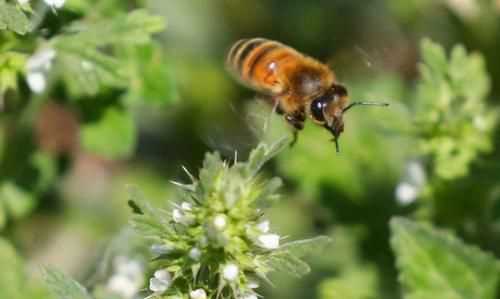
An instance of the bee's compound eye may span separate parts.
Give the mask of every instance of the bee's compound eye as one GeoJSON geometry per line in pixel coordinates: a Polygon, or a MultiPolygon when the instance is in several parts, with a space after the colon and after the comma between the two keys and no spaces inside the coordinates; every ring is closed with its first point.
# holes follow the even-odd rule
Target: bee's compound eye
{"type": "Polygon", "coordinates": [[[313,101],[312,102],[310,108],[311,113],[314,119],[320,122],[323,122],[324,120],[324,116],[323,111],[326,105],[326,101],[325,101],[322,99],[317,99],[313,101]]]}

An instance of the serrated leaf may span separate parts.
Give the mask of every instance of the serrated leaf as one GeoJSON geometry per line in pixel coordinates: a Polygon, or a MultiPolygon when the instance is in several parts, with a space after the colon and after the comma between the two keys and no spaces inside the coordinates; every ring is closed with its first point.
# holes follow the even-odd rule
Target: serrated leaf
{"type": "Polygon", "coordinates": [[[110,159],[116,159],[125,158],[131,155],[135,147],[136,139],[136,131],[135,124],[129,112],[113,107],[107,109],[101,118],[97,122],[88,124],[83,127],[81,134],[81,139],[83,148],[89,151],[110,159]]]}
{"type": "Polygon", "coordinates": [[[250,155],[246,164],[246,173],[248,177],[253,177],[261,168],[264,164],[276,155],[288,145],[290,141],[289,137],[284,137],[271,144],[261,143],[255,149],[251,151],[250,155]]]}
{"type": "Polygon", "coordinates": [[[24,12],[23,12],[21,8],[13,4],[7,3],[3,0],[0,0],[0,30],[4,30],[6,29],[11,30],[19,34],[23,35],[28,32],[30,28],[29,29],[30,24],[28,19],[24,12]]]}
{"type": "Polygon", "coordinates": [[[146,238],[154,239],[158,239],[164,236],[173,230],[169,225],[167,217],[158,212],[158,210],[152,207],[150,203],[145,200],[140,192],[137,188],[131,186],[128,188],[129,194],[129,202],[131,202],[142,212],[139,214],[133,214],[131,221],[131,225],[138,234],[146,238]]]}
{"type": "MultiPolygon", "coordinates": [[[[433,42],[429,39],[423,39],[421,43],[421,51],[423,59],[428,67],[430,67],[435,74],[441,74],[447,72],[448,63],[445,51],[441,46],[433,42]]],[[[438,78],[433,78],[436,79],[438,78]]]]}
{"type": "Polygon", "coordinates": [[[69,76],[66,84],[70,93],[76,97],[82,94],[96,95],[103,86],[121,88],[126,87],[128,79],[124,69],[116,58],[89,47],[83,47],[76,45],[66,44],[58,48],[60,51],[57,60],[57,69],[61,75],[69,76]]]}
{"type": "Polygon", "coordinates": [[[91,20],[77,21],[68,26],[67,30],[67,34],[57,37],[54,41],[56,45],[71,43],[78,45],[84,45],[88,47],[101,47],[113,44],[122,44],[131,45],[144,44],[151,41],[151,34],[164,30],[165,26],[165,22],[162,17],[149,14],[145,9],[136,10],[124,15],[120,15],[110,18],[95,20],[91,20]]]}
{"type": "Polygon", "coordinates": [[[176,98],[174,79],[172,74],[170,65],[166,61],[163,49],[155,43],[148,44],[132,47],[125,47],[121,58],[127,62],[127,72],[131,77],[128,92],[125,96],[126,102],[130,103],[139,102],[143,102],[155,104],[163,104],[175,100],[176,98]]]}
{"type": "Polygon", "coordinates": [[[410,299],[426,299],[430,298],[451,299],[468,299],[472,298],[483,299],[494,299],[497,287],[499,270],[498,263],[492,255],[486,253],[475,247],[466,244],[448,232],[435,229],[426,224],[421,224],[402,218],[393,218],[391,222],[392,237],[391,244],[396,256],[397,266],[400,273],[400,280],[404,288],[405,298],[410,299]]]}
{"type": "Polygon", "coordinates": [[[282,251],[286,251],[295,256],[301,258],[306,256],[311,255],[323,254],[326,249],[332,244],[332,239],[326,236],[319,236],[313,238],[289,242],[281,246],[279,250],[282,251]]]}
{"type": "Polygon", "coordinates": [[[106,19],[77,21],[68,26],[67,31],[51,40],[52,47],[56,49],[58,53],[56,66],[68,85],[71,93],[77,96],[81,94],[95,94],[103,87],[125,88],[133,78],[133,74],[128,73],[125,67],[126,61],[120,61],[116,54],[123,47],[128,47],[140,45],[151,42],[151,35],[164,29],[165,23],[161,17],[149,15],[145,10],[138,10],[106,19]]]}
{"type": "Polygon", "coordinates": [[[92,297],[83,286],[76,281],[67,276],[63,273],[57,270],[53,269],[45,269],[45,280],[49,288],[54,295],[59,299],[92,299],[92,297]]]}

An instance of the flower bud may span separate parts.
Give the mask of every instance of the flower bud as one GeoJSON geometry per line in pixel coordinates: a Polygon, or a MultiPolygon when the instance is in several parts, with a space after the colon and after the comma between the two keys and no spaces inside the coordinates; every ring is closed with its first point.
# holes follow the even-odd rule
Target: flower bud
{"type": "Polygon", "coordinates": [[[238,266],[235,264],[231,263],[224,266],[222,271],[222,275],[224,279],[231,282],[231,281],[235,281],[238,278],[239,270],[238,266]]]}
{"type": "Polygon", "coordinates": [[[270,222],[268,219],[257,224],[256,227],[260,232],[265,233],[269,232],[270,226],[270,222]]]}
{"type": "Polygon", "coordinates": [[[166,244],[153,244],[150,249],[153,254],[158,255],[162,255],[170,253],[174,248],[172,245],[166,244]]]}
{"type": "Polygon", "coordinates": [[[199,288],[201,289],[197,289],[190,292],[190,299],[207,299],[207,295],[205,291],[206,290],[199,288]]]}
{"type": "Polygon", "coordinates": [[[199,261],[201,257],[201,252],[199,248],[195,247],[193,247],[189,252],[189,254],[188,254],[191,259],[195,261],[199,261]]]}
{"type": "Polygon", "coordinates": [[[155,293],[158,294],[163,294],[169,287],[171,283],[171,277],[170,273],[166,270],[162,269],[163,270],[158,270],[154,272],[154,277],[150,279],[149,289],[155,293]]]}
{"type": "Polygon", "coordinates": [[[216,230],[221,231],[225,229],[227,225],[227,217],[223,214],[219,214],[215,216],[213,220],[213,225],[216,230]]]}
{"type": "Polygon", "coordinates": [[[183,209],[174,208],[172,211],[172,218],[174,222],[188,226],[192,225],[195,223],[195,219],[193,215],[188,211],[183,209]]]}

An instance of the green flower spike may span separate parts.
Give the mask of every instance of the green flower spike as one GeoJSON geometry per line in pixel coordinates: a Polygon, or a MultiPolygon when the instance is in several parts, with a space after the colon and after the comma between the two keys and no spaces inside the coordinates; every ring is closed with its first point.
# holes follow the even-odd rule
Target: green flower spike
{"type": "Polygon", "coordinates": [[[236,162],[231,165],[223,161],[218,153],[207,154],[198,179],[188,173],[192,181],[190,184],[175,183],[180,189],[180,199],[169,209],[165,210],[153,208],[146,202],[134,195],[133,204],[140,213],[134,216],[132,224],[139,234],[152,241],[152,251],[155,255],[153,262],[154,273],[150,280],[150,297],[163,298],[235,298],[248,299],[257,298],[258,279],[269,282],[268,273],[274,270],[283,271],[301,276],[309,272],[310,268],[301,258],[313,248],[316,250],[331,242],[327,237],[319,237],[311,239],[281,244],[282,239],[280,235],[270,231],[270,223],[264,216],[264,209],[273,203],[278,197],[276,191],[282,185],[279,178],[265,179],[257,174],[264,164],[288,144],[288,140],[283,139],[271,145],[261,144],[251,152],[248,162],[236,162]]]}

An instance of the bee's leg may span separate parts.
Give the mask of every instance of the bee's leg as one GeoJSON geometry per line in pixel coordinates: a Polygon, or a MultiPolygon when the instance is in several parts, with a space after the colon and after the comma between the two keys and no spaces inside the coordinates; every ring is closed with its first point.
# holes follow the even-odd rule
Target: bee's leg
{"type": "Polygon", "coordinates": [[[305,117],[305,115],[302,110],[291,114],[285,114],[285,119],[289,124],[293,126],[293,138],[291,144],[290,142],[290,147],[293,147],[296,143],[298,139],[298,132],[303,129],[304,125],[305,117]]]}

